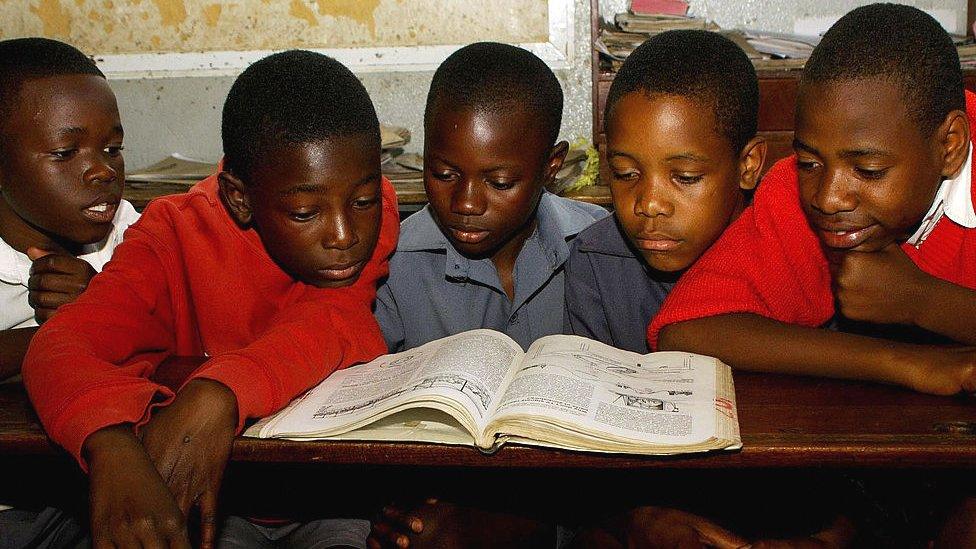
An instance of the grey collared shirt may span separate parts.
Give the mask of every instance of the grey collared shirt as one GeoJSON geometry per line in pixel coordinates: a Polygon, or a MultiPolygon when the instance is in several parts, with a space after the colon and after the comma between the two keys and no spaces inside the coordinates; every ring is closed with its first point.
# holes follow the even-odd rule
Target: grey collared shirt
{"type": "Polygon", "coordinates": [[[565,300],[566,307],[564,333],[584,336],[619,348],[641,353],[650,353],[646,339],[647,327],[673,286],[673,281],[660,279],[667,275],[652,273],[643,260],[630,248],[615,219],[611,216],[595,223],[579,234],[572,244],[570,254],[565,267],[567,282],[565,300]]]}
{"type": "Polygon", "coordinates": [[[491,259],[470,260],[457,251],[436,225],[427,207],[403,221],[397,250],[390,262],[390,277],[379,289],[374,313],[391,352],[409,349],[440,338],[477,328],[490,328],[506,333],[525,349],[537,338],[562,332],[564,305],[564,264],[569,254],[569,241],[590,224],[608,215],[607,211],[600,207],[544,193],[537,209],[537,228],[525,241],[514,266],[514,300],[508,299],[491,259]]]}

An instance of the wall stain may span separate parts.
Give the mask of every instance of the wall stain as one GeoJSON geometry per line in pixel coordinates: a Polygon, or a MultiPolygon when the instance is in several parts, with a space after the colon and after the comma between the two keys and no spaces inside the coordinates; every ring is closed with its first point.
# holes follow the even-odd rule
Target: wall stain
{"type": "Polygon", "coordinates": [[[319,22],[314,13],[302,0],[292,0],[290,4],[289,15],[297,19],[301,19],[307,22],[309,26],[318,26],[319,22]]]}
{"type": "Polygon", "coordinates": [[[185,21],[187,17],[187,12],[183,0],[152,0],[159,11],[163,26],[177,26],[185,21]]]}
{"type": "Polygon", "coordinates": [[[210,4],[205,6],[202,11],[206,25],[210,27],[216,27],[219,20],[222,8],[222,4],[210,4]]]}
{"type": "Polygon", "coordinates": [[[43,27],[45,36],[69,37],[71,17],[61,4],[59,0],[41,0],[37,6],[30,5],[29,9],[33,13],[41,20],[43,27]]]}
{"type": "Polygon", "coordinates": [[[382,0],[316,0],[319,14],[335,17],[344,17],[349,18],[369,28],[370,34],[376,36],[376,22],[374,16],[374,12],[380,4],[382,0]]]}

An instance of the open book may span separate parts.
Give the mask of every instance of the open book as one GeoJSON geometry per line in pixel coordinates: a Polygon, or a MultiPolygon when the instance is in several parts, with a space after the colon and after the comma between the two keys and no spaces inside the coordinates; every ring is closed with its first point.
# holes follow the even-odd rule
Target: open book
{"type": "Polygon", "coordinates": [[[508,336],[492,330],[473,330],[435,341],[402,353],[383,356],[369,363],[339,370],[278,413],[253,425],[244,435],[264,438],[413,441],[469,445],[490,453],[506,442],[587,451],[645,454],[669,454],[741,448],[730,367],[713,358],[682,352],[663,352],[640,355],[577,336],[552,335],[538,339],[526,352],[508,336]]]}

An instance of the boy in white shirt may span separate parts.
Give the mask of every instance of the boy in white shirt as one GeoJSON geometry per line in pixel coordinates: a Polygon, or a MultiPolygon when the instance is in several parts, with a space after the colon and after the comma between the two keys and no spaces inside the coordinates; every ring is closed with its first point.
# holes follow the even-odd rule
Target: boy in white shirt
{"type": "Polygon", "coordinates": [[[109,260],[125,229],[139,217],[132,206],[121,199],[124,184],[123,133],[115,96],[94,62],[72,46],[42,37],[0,41],[0,381],[19,373],[21,362],[33,332],[63,304],[73,301],[87,286],[89,280],[109,260]]]}
{"type": "MultiPolygon", "coordinates": [[[[124,162],[121,154],[123,133],[115,97],[104,76],[92,60],[70,45],[40,37],[0,41],[0,382],[19,373],[24,354],[39,323],[46,321],[60,306],[77,298],[86,288],[90,279],[108,262],[125,229],[139,218],[136,210],[121,198],[124,182],[124,162]]],[[[83,543],[83,534],[76,521],[60,510],[50,507],[41,510],[17,509],[0,504],[0,549],[18,547],[59,548],[83,543]]]]}

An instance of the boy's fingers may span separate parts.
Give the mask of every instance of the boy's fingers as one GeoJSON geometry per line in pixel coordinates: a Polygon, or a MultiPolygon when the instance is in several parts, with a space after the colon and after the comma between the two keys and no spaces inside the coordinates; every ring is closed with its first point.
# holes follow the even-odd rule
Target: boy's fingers
{"type": "Polygon", "coordinates": [[[217,505],[217,491],[212,487],[205,491],[200,498],[200,506],[201,549],[213,549],[215,544],[217,505]]]}
{"type": "Polygon", "coordinates": [[[423,532],[423,523],[421,519],[407,514],[395,507],[388,506],[383,509],[383,516],[394,522],[396,526],[402,529],[416,533],[423,532]]]}
{"type": "Polygon", "coordinates": [[[390,524],[383,522],[373,524],[373,532],[376,538],[383,547],[398,547],[405,548],[409,546],[409,538],[395,530],[390,524]]]}
{"type": "Polygon", "coordinates": [[[169,549],[192,549],[192,546],[189,541],[188,535],[185,529],[183,531],[171,537],[169,541],[169,549]]]}
{"type": "Polygon", "coordinates": [[[35,261],[40,258],[53,253],[33,246],[29,246],[26,251],[26,254],[31,261],[35,261]]]}
{"type": "Polygon", "coordinates": [[[72,301],[70,294],[52,291],[38,290],[30,290],[28,293],[28,304],[35,309],[49,309],[54,310],[72,301]]]}
{"type": "Polygon", "coordinates": [[[73,295],[79,294],[86,289],[90,279],[85,278],[77,274],[72,274],[50,271],[52,272],[36,272],[30,275],[28,279],[28,289],[35,291],[50,291],[73,295]]]}
{"type": "Polygon", "coordinates": [[[697,516],[693,516],[692,522],[702,542],[719,549],[738,549],[744,545],[748,544],[748,540],[739,536],[728,530],[706,519],[697,516]]]}

